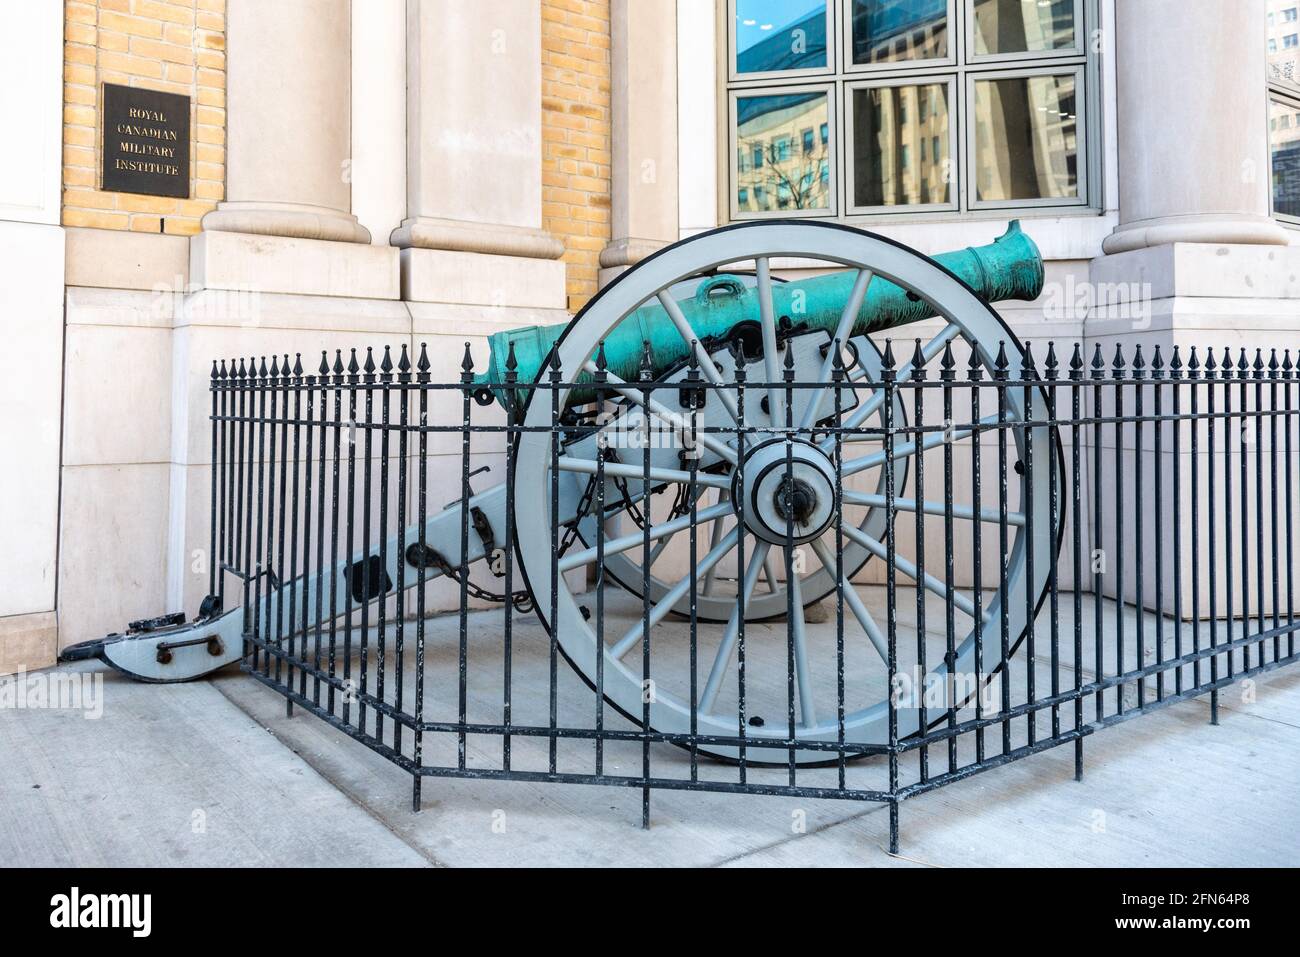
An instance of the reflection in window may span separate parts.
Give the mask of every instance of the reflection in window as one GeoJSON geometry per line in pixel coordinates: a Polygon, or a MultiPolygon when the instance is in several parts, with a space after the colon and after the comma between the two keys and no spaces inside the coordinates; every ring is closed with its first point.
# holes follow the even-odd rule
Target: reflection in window
{"type": "Polygon", "coordinates": [[[1072,74],[985,80],[975,82],[974,118],[977,124],[974,162],[978,200],[982,202],[1052,198],[1065,199],[1078,196],[1078,129],[1076,77],[1072,74]]]}
{"type": "Polygon", "coordinates": [[[1300,89],[1300,38],[1297,34],[1296,21],[1297,0],[1268,0],[1268,68],[1270,81],[1280,86],[1300,89]]]}
{"type": "Polygon", "coordinates": [[[1296,110],[1296,105],[1273,100],[1270,104],[1270,142],[1273,206],[1275,214],[1300,218],[1300,124],[1292,124],[1291,119],[1296,110]]]}
{"type": "Polygon", "coordinates": [[[948,0],[853,0],[851,15],[852,57],[855,65],[944,58],[948,56],[948,0]]]}
{"type": "Polygon", "coordinates": [[[1073,49],[1075,44],[1074,0],[974,0],[974,26],[975,54],[990,55],[1073,49]]]}
{"type": "Polygon", "coordinates": [[[949,155],[949,110],[946,84],[926,84],[922,85],[857,89],[852,92],[853,130],[852,156],[853,168],[853,205],[860,207],[950,203],[951,161],[949,155]]]}
{"type": "Polygon", "coordinates": [[[741,74],[787,70],[818,69],[827,67],[826,0],[735,0],[735,27],[736,73],[741,74]]]}
{"type": "Polygon", "coordinates": [[[740,96],[736,101],[738,150],[756,159],[749,170],[738,170],[737,203],[741,211],[769,211],[779,209],[829,209],[829,174],[820,172],[829,169],[830,143],[824,139],[813,143],[811,149],[793,149],[794,142],[808,145],[802,131],[829,123],[827,96],[824,92],[807,92],[784,95],[740,96]]]}

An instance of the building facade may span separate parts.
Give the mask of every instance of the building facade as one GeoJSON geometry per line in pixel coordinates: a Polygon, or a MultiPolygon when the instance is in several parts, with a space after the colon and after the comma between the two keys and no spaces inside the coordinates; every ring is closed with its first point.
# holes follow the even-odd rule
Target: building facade
{"type": "Polygon", "coordinates": [[[789,216],[826,218],[879,232],[929,253],[988,242],[1018,217],[1046,256],[1048,284],[1040,301],[999,307],[1016,334],[1037,341],[1283,347],[1300,331],[1300,35],[1294,0],[352,0],[32,0],[0,11],[0,88],[13,147],[0,153],[0,319],[8,345],[0,506],[0,674],[52,664],[59,648],[168,610],[194,612],[208,584],[208,379],[214,359],[319,353],[428,342],[435,378],[456,376],[465,339],[483,356],[484,337],[511,327],[566,321],[614,276],[667,243],[728,222],[789,216]]]}

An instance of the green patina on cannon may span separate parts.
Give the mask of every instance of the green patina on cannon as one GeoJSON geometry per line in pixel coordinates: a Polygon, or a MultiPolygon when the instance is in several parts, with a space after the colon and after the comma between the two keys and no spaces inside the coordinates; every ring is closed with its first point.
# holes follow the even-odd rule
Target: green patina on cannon
{"type": "MultiPolygon", "coordinates": [[[[1023,232],[1018,221],[1012,221],[1005,233],[991,244],[938,254],[932,258],[958,277],[984,302],[1035,299],[1043,292],[1044,264],[1036,244],[1023,232]]],[[[686,360],[690,349],[659,302],[653,300],[641,306],[604,341],[609,371],[623,380],[637,378],[647,342],[655,376],[686,360]]],[[[759,321],[758,292],[736,275],[720,274],[705,278],[693,295],[677,303],[701,343],[731,337],[740,324],[759,321]]],[[[845,270],[773,286],[775,314],[807,329],[835,330],[855,280],[854,270],[845,270]]],[[[568,323],[523,327],[490,336],[489,369],[474,380],[482,387],[493,390],[500,402],[505,398],[499,386],[506,381],[506,361],[513,343],[519,383],[533,382],[568,323]]],[[[932,318],[937,313],[924,298],[878,276],[869,287],[851,334],[863,335],[932,318]]],[[[573,381],[566,369],[565,381],[573,381]]]]}

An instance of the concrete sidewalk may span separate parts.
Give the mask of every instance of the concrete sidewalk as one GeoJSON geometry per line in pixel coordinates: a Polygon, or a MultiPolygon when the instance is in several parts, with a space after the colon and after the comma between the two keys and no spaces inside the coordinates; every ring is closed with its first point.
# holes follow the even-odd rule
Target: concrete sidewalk
{"type": "MultiPolygon", "coordinates": [[[[641,830],[639,789],[426,778],[423,811],[412,813],[410,776],[308,713],[286,718],[283,698],[234,668],[209,681],[185,685],[143,685],[103,672],[103,716],[91,721],[75,710],[0,708],[0,862],[33,865],[662,865],[737,866],[818,865],[943,866],[988,865],[1231,866],[1300,864],[1300,823],[1294,814],[1300,789],[1300,668],[1258,678],[1254,702],[1224,691],[1220,726],[1209,725],[1207,698],[1174,705],[1088,737],[1083,783],[1073,781],[1073,750],[1068,746],[974,776],[902,804],[902,856],[887,855],[888,812],[877,804],[667,791],[652,794],[652,828],[641,830]]],[[[521,624],[516,669],[521,688],[544,673],[546,648],[521,624]]],[[[561,663],[564,699],[588,690],[561,663]]],[[[447,646],[438,635],[455,630],[455,618],[431,625],[431,649],[447,646]]],[[[656,754],[656,768],[682,761],[682,752],[666,747],[656,754]]],[[[87,663],[58,672],[89,676],[102,666],[87,663]]],[[[611,771],[631,756],[610,747],[611,771]]],[[[854,774],[879,774],[868,765],[854,774]]]]}

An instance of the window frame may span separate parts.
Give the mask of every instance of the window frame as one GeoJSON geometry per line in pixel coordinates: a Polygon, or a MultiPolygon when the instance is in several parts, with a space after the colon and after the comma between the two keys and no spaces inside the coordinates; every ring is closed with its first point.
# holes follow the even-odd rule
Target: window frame
{"type": "Polygon", "coordinates": [[[1279,222],[1292,227],[1300,227],[1300,215],[1290,215],[1278,212],[1275,207],[1275,195],[1273,185],[1273,132],[1271,125],[1273,107],[1276,102],[1300,116],[1300,88],[1279,88],[1270,82],[1266,102],[1266,130],[1269,165],[1269,185],[1268,190],[1270,215],[1279,222]]]}
{"type": "Polygon", "coordinates": [[[1088,167],[1087,158],[1088,138],[1086,133],[1087,99],[1085,88],[1086,71],[1083,63],[1071,67],[1057,64],[1050,67],[1041,65],[1016,69],[971,72],[966,75],[966,99],[972,120],[966,129],[965,146],[968,160],[964,168],[969,171],[965,182],[968,189],[967,208],[973,211],[1036,208],[1074,208],[1087,206],[1088,167]],[[975,83],[990,80],[1028,78],[1039,76],[1062,76],[1074,74],[1076,86],[1076,113],[1077,197],[1073,199],[1052,197],[1035,199],[986,201],[978,199],[976,184],[974,180],[975,168],[977,126],[974,121],[975,83]]]}
{"type": "Polygon", "coordinates": [[[851,65],[851,0],[834,0],[826,30],[837,38],[828,70],[734,74],[735,0],[718,3],[718,54],[728,56],[727,69],[718,71],[719,119],[719,153],[727,158],[718,165],[725,199],[719,195],[718,212],[724,222],[798,216],[834,219],[864,228],[887,223],[995,220],[1010,216],[1104,216],[1106,207],[1102,72],[1102,48],[1095,38],[1102,20],[1101,0],[1074,0],[1075,48],[1031,53],[973,56],[974,0],[948,0],[949,17],[956,17],[950,27],[950,59],[851,65]],[[1073,73],[1076,78],[1078,198],[977,202],[974,181],[973,77],[995,78],[1004,75],[1046,75],[1073,73]],[[851,107],[852,90],[869,85],[902,86],[921,82],[949,82],[950,136],[957,138],[956,150],[949,143],[956,177],[950,204],[853,207],[851,107]],[[830,92],[830,211],[738,212],[736,96],[769,95],[806,91],[812,85],[830,92]]]}
{"type": "Polygon", "coordinates": [[[921,60],[908,60],[877,63],[855,64],[852,57],[852,9],[854,0],[842,0],[837,11],[841,24],[841,49],[839,50],[841,69],[836,71],[836,75],[843,74],[846,82],[860,74],[880,74],[933,72],[943,69],[955,69],[958,65],[958,6],[967,0],[947,0],[947,19],[949,26],[948,56],[921,60]]]}
{"type": "MultiPolygon", "coordinates": [[[[1272,118],[1273,104],[1279,102],[1290,109],[1300,112],[1300,77],[1289,80],[1274,76],[1270,63],[1265,63],[1266,88],[1265,109],[1265,130],[1268,161],[1268,193],[1269,213],[1275,220],[1289,227],[1300,227],[1300,217],[1276,212],[1273,183],[1273,131],[1270,125],[1272,118]]],[[[1278,24],[1274,24],[1274,11],[1269,11],[1267,25],[1263,30],[1267,36],[1267,29],[1276,29],[1279,23],[1300,23],[1300,17],[1289,19],[1278,17],[1278,24]]],[[[1286,49],[1296,49],[1282,45],[1270,54],[1286,49]]]]}
{"type": "MultiPolygon", "coordinates": [[[[833,218],[838,216],[839,176],[836,159],[838,148],[837,124],[833,120],[837,115],[836,87],[835,83],[807,83],[794,85],[742,87],[728,90],[727,110],[729,183],[727,203],[730,221],[743,221],[761,219],[815,218],[833,218]],[[827,109],[829,141],[827,147],[829,166],[828,205],[826,209],[798,210],[740,211],[738,201],[738,138],[736,132],[738,99],[744,97],[795,94],[804,92],[824,92],[827,96],[827,109]]],[[[819,125],[813,128],[819,131],[819,125]]]]}
{"type": "Polygon", "coordinates": [[[837,0],[824,0],[824,14],[826,18],[826,66],[784,71],[767,71],[740,73],[736,70],[737,58],[735,25],[737,17],[735,0],[725,2],[727,59],[727,75],[728,84],[769,81],[774,80],[829,77],[834,75],[836,64],[835,50],[837,17],[835,8],[837,0]]]}
{"type": "Polygon", "coordinates": [[[844,82],[843,135],[844,142],[843,155],[844,207],[846,216],[885,214],[945,212],[950,214],[960,211],[960,178],[950,184],[950,202],[906,205],[857,206],[853,204],[856,184],[854,170],[850,155],[853,148],[854,137],[852,100],[854,91],[865,89],[894,88],[927,85],[943,85],[947,87],[949,121],[948,134],[950,160],[954,167],[959,166],[960,134],[960,121],[958,117],[957,76],[949,74],[915,74],[902,78],[860,78],[844,82]]]}
{"type": "Polygon", "coordinates": [[[974,8],[974,0],[970,1],[968,14],[965,19],[965,49],[970,52],[966,62],[971,66],[998,65],[1008,63],[1026,63],[1033,60],[1057,60],[1068,57],[1079,57],[1088,55],[1085,43],[1085,0],[1073,0],[1073,8],[1075,28],[1075,43],[1073,48],[1044,51],[1027,51],[1023,53],[979,54],[975,52],[975,34],[976,18],[974,8]]]}

